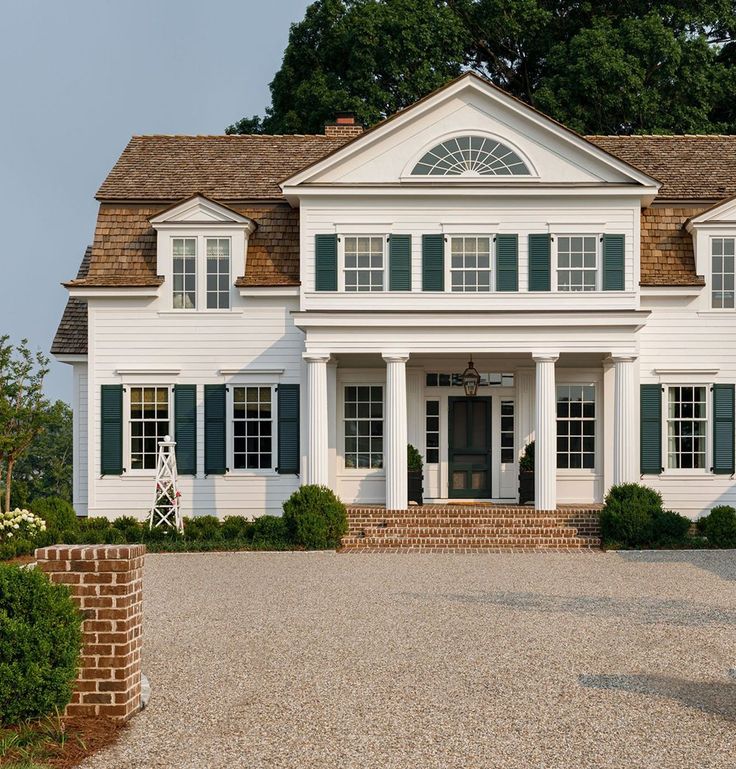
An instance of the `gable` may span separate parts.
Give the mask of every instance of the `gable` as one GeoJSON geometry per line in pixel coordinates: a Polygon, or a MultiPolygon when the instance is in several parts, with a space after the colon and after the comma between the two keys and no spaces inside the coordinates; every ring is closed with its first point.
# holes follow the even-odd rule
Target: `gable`
{"type": "Polygon", "coordinates": [[[241,225],[251,229],[255,228],[254,222],[233,209],[209,199],[202,195],[196,195],[190,198],[162,211],[150,220],[152,225],[157,226],[161,225],[203,224],[241,225]]]}
{"type": "Polygon", "coordinates": [[[695,216],[691,217],[688,221],[687,225],[690,230],[701,225],[727,225],[732,226],[736,225],[736,196],[718,203],[695,216]]]}

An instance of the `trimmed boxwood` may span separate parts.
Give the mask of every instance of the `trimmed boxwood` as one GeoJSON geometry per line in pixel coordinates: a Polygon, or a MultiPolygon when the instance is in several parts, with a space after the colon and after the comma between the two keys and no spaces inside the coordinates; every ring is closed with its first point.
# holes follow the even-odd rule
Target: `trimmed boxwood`
{"type": "Polygon", "coordinates": [[[347,531],[348,526],[345,506],[328,487],[316,485],[305,485],[295,492],[291,496],[283,505],[283,519],[289,537],[294,544],[310,549],[333,549],[339,547],[341,538],[347,531]]]}
{"type": "Polygon", "coordinates": [[[65,499],[58,497],[47,497],[34,500],[30,507],[31,512],[43,519],[46,523],[47,529],[57,531],[61,531],[75,528],[78,520],[73,506],[65,499]]]}
{"type": "Polygon", "coordinates": [[[713,508],[708,515],[698,521],[699,530],[704,533],[710,545],[717,548],[736,548],[736,509],[729,505],[720,505],[713,508]]]}
{"type": "Polygon", "coordinates": [[[6,725],[16,723],[24,719],[41,717],[64,709],[71,699],[73,685],[76,678],[81,647],[81,631],[82,617],[64,585],[52,584],[42,572],[0,564],[0,722],[6,725]]]}

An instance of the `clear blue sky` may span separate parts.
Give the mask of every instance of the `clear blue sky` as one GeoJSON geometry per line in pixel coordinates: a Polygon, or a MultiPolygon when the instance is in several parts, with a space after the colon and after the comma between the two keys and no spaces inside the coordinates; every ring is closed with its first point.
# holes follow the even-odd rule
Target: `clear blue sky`
{"type": "MultiPolygon", "coordinates": [[[[96,216],[95,192],[132,134],[161,133],[223,133],[225,126],[245,115],[260,114],[270,102],[268,85],[279,66],[291,23],[301,19],[310,0],[210,0],[206,2],[187,0],[0,0],[0,226],[3,233],[0,302],[0,333],[8,333],[16,341],[26,336],[33,347],[48,351],[67,296],[60,283],[74,276],[86,245],[91,242],[96,216]]],[[[53,361],[46,388],[50,397],[71,399],[71,367],[53,361]]]]}

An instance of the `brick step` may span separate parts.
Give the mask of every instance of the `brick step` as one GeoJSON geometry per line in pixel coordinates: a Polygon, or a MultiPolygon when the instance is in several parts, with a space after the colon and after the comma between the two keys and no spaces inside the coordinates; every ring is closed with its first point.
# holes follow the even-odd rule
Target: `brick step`
{"type": "Polygon", "coordinates": [[[557,548],[572,549],[596,549],[600,547],[599,541],[594,538],[587,539],[583,538],[564,539],[546,538],[475,538],[467,537],[424,539],[406,537],[378,539],[374,538],[356,538],[346,537],[343,541],[342,551],[377,549],[416,549],[421,550],[444,549],[495,549],[499,548],[510,549],[553,549],[557,548]]]}
{"type": "MultiPolygon", "coordinates": [[[[407,537],[419,539],[450,538],[521,538],[525,539],[538,538],[572,539],[581,535],[574,529],[529,529],[511,530],[487,528],[471,529],[452,529],[448,528],[414,529],[395,527],[390,527],[386,529],[365,529],[361,538],[379,539],[407,537]]],[[[355,537],[360,539],[362,534],[358,533],[355,537]]]]}
{"type": "Polygon", "coordinates": [[[464,518],[431,517],[413,518],[392,518],[394,517],[360,522],[353,522],[352,528],[399,526],[405,527],[448,526],[454,526],[459,527],[480,525],[484,526],[518,528],[532,527],[591,526],[597,525],[597,521],[570,521],[566,519],[554,518],[529,518],[505,519],[472,517],[464,518]]]}

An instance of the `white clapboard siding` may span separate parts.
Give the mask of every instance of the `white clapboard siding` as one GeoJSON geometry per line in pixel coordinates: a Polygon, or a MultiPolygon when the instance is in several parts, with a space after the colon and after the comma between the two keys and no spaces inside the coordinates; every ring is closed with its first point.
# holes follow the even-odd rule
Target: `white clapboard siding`
{"type": "Polygon", "coordinates": [[[74,363],[73,369],[72,407],[73,413],[73,506],[78,515],[86,516],[88,511],[88,432],[87,428],[88,410],[88,367],[86,363],[74,363]]]}

